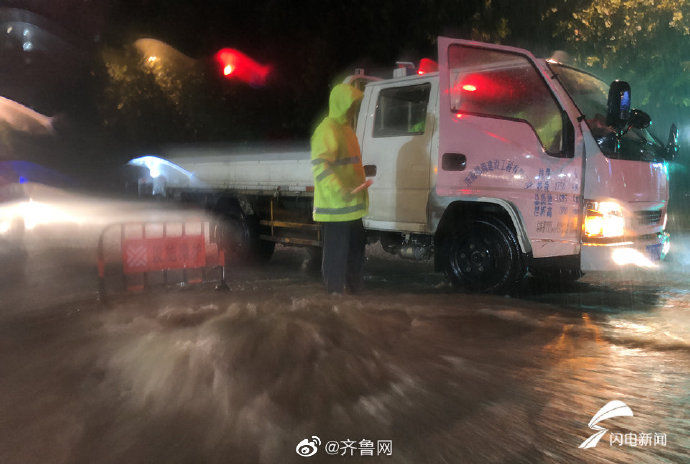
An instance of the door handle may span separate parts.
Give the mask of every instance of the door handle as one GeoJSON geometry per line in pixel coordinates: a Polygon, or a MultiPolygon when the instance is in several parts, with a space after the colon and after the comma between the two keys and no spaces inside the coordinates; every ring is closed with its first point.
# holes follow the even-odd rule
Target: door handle
{"type": "Polygon", "coordinates": [[[377,172],[377,166],[375,165],[364,165],[363,168],[364,166],[365,177],[372,177],[376,176],[377,172]]]}
{"type": "Polygon", "coordinates": [[[441,166],[443,170],[448,171],[463,171],[466,167],[467,160],[465,154],[453,153],[446,153],[442,155],[441,166]]]}

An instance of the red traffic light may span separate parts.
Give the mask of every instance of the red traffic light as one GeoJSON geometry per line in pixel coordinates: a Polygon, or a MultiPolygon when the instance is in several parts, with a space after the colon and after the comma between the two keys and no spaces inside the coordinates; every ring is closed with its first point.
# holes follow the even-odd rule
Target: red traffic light
{"type": "Polygon", "coordinates": [[[252,86],[263,86],[266,82],[271,68],[267,65],[262,65],[238,50],[229,48],[225,48],[218,51],[215,55],[215,59],[221,72],[227,78],[236,78],[252,86]]]}

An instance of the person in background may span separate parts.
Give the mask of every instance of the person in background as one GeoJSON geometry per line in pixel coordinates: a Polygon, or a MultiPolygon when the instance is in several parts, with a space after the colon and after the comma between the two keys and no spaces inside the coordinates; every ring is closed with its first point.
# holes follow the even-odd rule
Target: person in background
{"type": "Polygon", "coordinates": [[[328,116],[322,120],[313,133],[311,140],[311,162],[314,179],[314,199],[313,220],[322,224],[323,238],[323,250],[322,273],[328,293],[342,294],[345,288],[354,293],[360,290],[362,285],[364,254],[366,238],[362,220],[368,211],[368,194],[367,189],[371,182],[366,180],[358,142],[352,126],[363,96],[362,92],[348,84],[339,84],[334,87],[330,95],[328,116]]]}

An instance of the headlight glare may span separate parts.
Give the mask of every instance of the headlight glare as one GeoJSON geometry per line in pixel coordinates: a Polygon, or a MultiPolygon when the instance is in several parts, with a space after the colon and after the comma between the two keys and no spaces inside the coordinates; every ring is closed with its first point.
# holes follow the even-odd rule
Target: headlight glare
{"type": "Polygon", "coordinates": [[[625,233],[625,221],[622,208],[618,203],[610,201],[599,202],[593,201],[586,201],[586,212],[583,227],[583,231],[586,238],[609,238],[622,237],[625,233]]]}

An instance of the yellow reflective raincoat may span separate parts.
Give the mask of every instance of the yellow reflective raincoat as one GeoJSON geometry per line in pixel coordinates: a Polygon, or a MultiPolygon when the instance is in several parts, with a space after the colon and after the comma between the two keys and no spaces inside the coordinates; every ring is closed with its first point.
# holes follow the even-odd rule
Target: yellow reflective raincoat
{"type": "Polygon", "coordinates": [[[317,127],[311,139],[311,161],[314,178],[314,202],[313,219],[319,222],[337,222],[357,220],[366,215],[368,210],[368,192],[364,189],[354,194],[349,193],[365,181],[365,176],[358,141],[348,118],[349,109],[361,102],[363,95],[361,91],[347,84],[338,84],[331,92],[329,102],[329,114],[317,127]]]}

